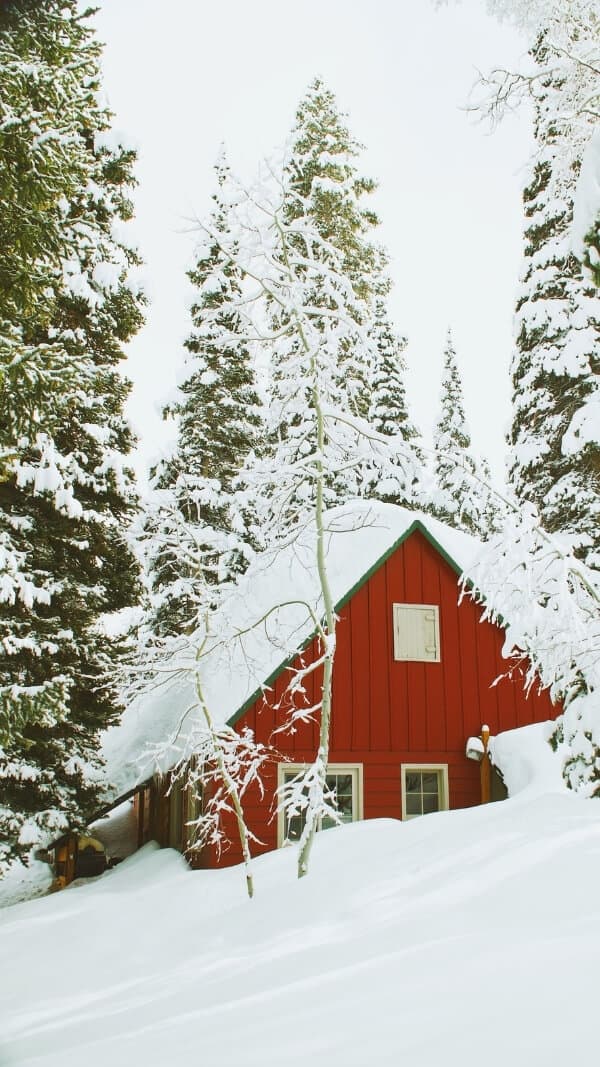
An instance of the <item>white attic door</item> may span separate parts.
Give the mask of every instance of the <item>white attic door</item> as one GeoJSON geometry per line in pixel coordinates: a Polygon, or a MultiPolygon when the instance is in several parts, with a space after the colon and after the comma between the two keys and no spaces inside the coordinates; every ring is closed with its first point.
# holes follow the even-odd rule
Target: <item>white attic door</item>
{"type": "Polygon", "coordinates": [[[440,662],[439,607],[435,605],[393,604],[394,659],[401,661],[440,662]]]}

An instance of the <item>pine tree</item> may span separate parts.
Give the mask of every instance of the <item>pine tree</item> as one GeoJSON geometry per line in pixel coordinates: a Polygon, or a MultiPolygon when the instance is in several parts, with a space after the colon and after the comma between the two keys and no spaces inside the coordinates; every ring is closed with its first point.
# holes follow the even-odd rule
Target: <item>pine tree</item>
{"type": "Polygon", "coordinates": [[[408,409],[404,376],[406,369],[403,353],[407,341],[397,335],[388,318],[384,301],[380,296],[375,302],[373,333],[376,346],[368,424],[378,433],[388,437],[401,438],[405,446],[401,454],[386,456],[383,462],[374,462],[368,476],[364,495],[389,503],[410,507],[421,506],[421,476],[425,462],[420,445],[420,434],[411,421],[408,409]]]}
{"type": "MultiPolygon", "coordinates": [[[[600,569],[600,440],[598,432],[600,373],[600,319],[593,272],[594,231],[590,231],[583,267],[571,251],[574,198],[584,146],[579,132],[558,121],[563,84],[559,74],[542,79],[534,95],[536,151],[524,198],[526,220],[526,262],[517,311],[517,345],[512,364],[513,408],[510,478],[518,498],[534,502],[544,528],[574,546],[575,555],[591,568],[600,569]]],[[[597,794],[600,739],[586,701],[594,702],[594,676],[577,662],[578,681],[562,691],[565,712],[556,730],[568,743],[571,755],[565,764],[564,776],[569,786],[588,795],[597,794]]],[[[542,33],[531,53],[540,68],[547,64],[546,34],[542,33]]]]}
{"type": "Polygon", "coordinates": [[[185,344],[188,354],[189,375],[180,387],[182,398],[164,411],[178,419],[178,438],[174,455],[155,472],[156,506],[146,534],[150,542],[150,572],[155,604],[149,628],[157,638],[177,636],[189,628],[206,596],[203,587],[230,578],[243,569],[252,550],[252,534],[248,528],[251,516],[236,501],[234,481],[247,457],[261,448],[261,417],[250,351],[239,335],[239,317],[230,307],[242,294],[242,278],[239,270],[216,242],[228,229],[228,208],[223,198],[228,186],[228,167],[223,154],[215,167],[217,186],[207,230],[215,235],[200,251],[196,264],[188,275],[197,293],[192,309],[193,330],[185,344]]]}
{"type": "MultiPolygon", "coordinates": [[[[122,410],[130,386],[119,374],[122,346],[141,326],[143,299],[127,279],[138,255],[115,235],[117,225],[130,218],[133,152],[115,142],[110,130],[111,115],[100,102],[99,45],[74,0],[50,0],[42,5],[20,0],[2,8],[2,47],[12,54],[16,88],[5,104],[11,116],[8,139],[0,140],[1,157],[23,171],[12,192],[13,237],[0,276],[4,357],[12,350],[0,397],[4,463],[0,491],[0,526],[18,567],[0,605],[0,706],[4,727],[0,771],[0,862],[28,852],[69,825],[80,827],[98,806],[100,794],[98,734],[120,714],[115,676],[123,642],[106,634],[101,617],[134,604],[139,594],[138,568],[127,542],[127,527],[138,502],[126,458],[134,442],[122,410]],[[36,164],[39,146],[54,141],[60,150],[49,180],[36,164]],[[29,596],[28,576],[43,594],[29,596]],[[25,273],[29,281],[24,291],[18,279],[25,273]],[[18,140],[11,139],[11,127],[18,128],[18,140]]],[[[11,213],[4,197],[11,192],[4,185],[1,211],[11,213]]]]}
{"type": "MultiPolygon", "coordinates": [[[[567,784],[589,796],[598,792],[600,737],[596,724],[597,680],[588,648],[580,656],[578,635],[595,634],[598,624],[598,596],[592,575],[581,580],[587,569],[600,567],[600,444],[598,433],[600,370],[600,334],[594,267],[598,260],[597,212],[585,216],[587,224],[573,234],[573,207],[585,155],[595,153],[600,106],[600,14],[595,0],[488,0],[488,7],[526,31],[531,45],[527,62],[515,71],[494,71],[484,82],[488,95],[482,106],[494,121],[526,99],[533,105],[535,149],[524,193],[526,224],[525,266],[517,304],[516,325],[517,347],[512,361],[513,415],[510,437],[510,478],[524,517],[536,534],[524,551],[519,569],[529,592],[524,615],[542,610],[550,623],[524,636],[518,644],[566,709],[556,728],[571,749],[563,771],[567,784]],[[557,664],[553,651],[568,637],[557,664]],[[572,604],[563,615],[556,590],[564,601],[572,604]],[[552,573],[552,556],[559,561],[558,577],[552,573]],[[574,235],[582,265],[572,253],[574,235]]],[[[513,548],[508,525],[504,553],[509,559],[513,548]]]]}
{"type": "Polygon", "coordinates": [[[600,17],[596,0],[535,0],[487,0],[491,9],[510,19],[527,33],[531,46],[527,61],[517,71],[495,71],[484,81],[487,97],[481,106],[495,121],[527,98],[533,106],[535,146],[524,191],[525,231],[525,262],[516,311],[516,349],[512,361],[513,415],[510,436],[510,481],[520,501],[533,501],[547,530],[564,533],[577,539],[580,555],[594,567],[600,564],[600,447],[597,430],[600,360],[599,315],[592,268],[595,256],[595,219],[590,217],[587,248],[584,243],[588,226],[577,236],[584,269],[573,253],[573,208],[583,157],[591,147],[600,114],[598,68],[600,60],[600,17]]]}
{"type": "Polygon", "coordinates": [[[433,504],[433,512],[441,520],[479,536],[486,537],[494,526],[496,512],[489,491],[486,486],[489,482],[489,468],[474,457],[471,450],[471,439],[465,416],[462,385],[451,333],[449,328],[445,349],[440,413],[434,431],[434,457],[436,488],[433,504]]]}
{"type": "MultiPolygon", "coordinates": [[[[381,249],[372,241],[373,231],[380,223],[375,212],[363,204],[364,199],[377,188],[374,180],[360,175],[355,161],[360,157],[362,147],[352,136],[339,109],[335,96],[319,78],[315,78],[299,105],[291,135],[285,172],[287,191],[285,218],[289,223],[306,216],[311,219],[317,234],[341,252],[343,259],[343,272],[367,310],[372,306],[375,296],[387,293],[389,285],[383,274],[386,258],[381,249]]],[[[366,417],[369,408],[371,368],[360,365],[353,357],[353,353],[341,350],[339,354],[340,376],[346,379],[346,389],[356,413],[366,417]]]]}
{"type": "Polygon", "coordinates": [[[65,22],[58,3],[40,5],[22,0],[1,5],[0,12],[0,68],[2,72],[2,95],[0,99],[0,357],[0,388],[3,396],[10,395],[11,404],[4,403],[4,417],[0,426],[0,462],[11,461],[16,437],[29,430],[41,407],[47,423],[52,417],[54,402],[48,402],[48,391],[67,376],[73,380],[79,372],[66,338],[56,333],[44,335],[53,314],[55,287],[72,240],[65,221],[70,199],[89,177],[87,151],[83,139],[75,133],[87,90],[75,79],[69,57],[73,47],[84,42],[85,31],[74,22],[66,39],[63,34],[65,22]]]}
{"type": "MultiPolygon", "coordinates": [[[[560,85],[545,80],[536,100],[536,137],[538,149],[524,197],[526,219],[526,265],[517,308],[517,347],[512,365],[513,407],[510,480],[519,499],[529,499],[538,507],[545,529],[575,534],[580,540],[582,553],[589,563],[600,563],[600,450],[594,413],[597,409],[600,368],[600,338],[596,296],[592,282],[583,277],[580,263],[570,251],[570,231],[580,152],[565,152],[565,133],[558,133],[553,122],[560,85]]],[[[531,54],[541,66],[547,59],[543,34],[531,54]]]]}
{"type": "MultiPolygon", "coordinates": [[[[367,333],[372,329],[375,298],[387,294],[389,284],[384,275],[385,255],[372,241],[372,232],[379,222],[375,213],[363,205],[364,198],[375,189],[375,182],[359,174],[356,162],[362,149],[348,130],[333,94],[318,77],[313,81],[298,108],[287,152],[283,178],[286,192],[282,215],[286,225],[299,227],[298,233],[288,236],[295,250],[307,252],[307,261],[317,250],[306,246],[301,226],[310,223],[314,240],[326,242],[342,257],[340,270],[353,294],[347,302],[362,319],[356,324],[367,333]]],[[[357,351],[344,341],[337,344],[335,354],[339,388],[347,398],[347,412],[364,418],[368,415],[373,367],[365,362],[365,352],[373,350],[369,345],[362,345],[362,358],[357,358],[357,351]]],[[[283,401],[287,370],[278,366],[279,353],[276,346],[271,354],[270,407],[283,413],[281,425],[273,426],[270,447],[276,449],[278,441],[297,439],[301,463],[303,445],[300,423],[293,425],[283,401]]],[[[356,469],[345,469],[327,478],[326,501],[331,505],[360,494],[356,469]]],[[[293,499],[289,500],[288,511],[300,514],[303,507],[312,506],[310,482],[304,481],[297,485],[293,499]]],[[[314,303],[318,308],[324,301],[323,278],[315,282],[314,303]]],[[[280,327],[279,313],[272,308],[274,330],[280,327]]],[[[303,402],[308,408],[313,401],[307,386],[303,402]]]]}

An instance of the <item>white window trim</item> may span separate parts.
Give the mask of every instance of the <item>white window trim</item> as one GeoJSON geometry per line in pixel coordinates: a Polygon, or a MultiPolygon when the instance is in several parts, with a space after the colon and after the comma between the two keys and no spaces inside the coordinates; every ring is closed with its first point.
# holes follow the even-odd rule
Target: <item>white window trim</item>
{"type": "Polygon", "coordinates": [[[435,663],[441,662],[440,628],[439,609],[439,605],[418,603],[394,602],[392,606],[393,610],[392,627],[394,651],[394,660],[397,662],[412,662],[435,663]],[[405,657],[400,655],[398,646],[397,633],[398,626],[397,619],[398,613],[397,609],[411,609],[417,611],[431,611],[434,615],[434,622],[435,642],[436,652],[434,656],[429,655],[405,657]]]}
{"type": "MultiPolygon", "coordinates": [[[[350,773],[355,774],[356,788],[356,795],[352,822],[364,819],[363,798],[363,763],[332,763],[327,765],[327,774],[334,774],[350,773]]],[[[297,775],[306,770],[311,765],[304,763],[295,763],[279,762],[278,767],[277,780],[278,790],[282,787],[285,775],[292,773],[297,775]]],[[[282,847],[284,843],[284,812],[280,809],[277,814],[277,847],[282,847]]]]}
{"type": "MultiPolygon", "coordinates": [[[[401,764],[401,794],[402,820],[408,820],[406,813],[406,771],[436,771],[441,772],[441,780],[440,811],[449,810],[448,764],[434,763],[420,763],[405,763],[401,764]]],[[[417,817],[423,816],[411,816],[410,819],[417,817]]]]}

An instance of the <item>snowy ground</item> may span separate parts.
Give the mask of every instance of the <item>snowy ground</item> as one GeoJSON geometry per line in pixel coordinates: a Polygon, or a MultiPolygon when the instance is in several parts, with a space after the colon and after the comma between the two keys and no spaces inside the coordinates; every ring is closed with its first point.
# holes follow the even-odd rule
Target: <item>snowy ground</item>
{"type": "Polygon", "coordinates": [[[597,1061],[597,997],[600,944],[600,805],[554,789],[549,773],[531,787],[527,751],[519,768],[511,767],[524,788],[514,799],[484,808],[427,816],[405,824],[377,820],[323,833],[317,841],[310,877],[295,882],[293,849],[270,854],[256,864],[257,898],[247,901],[240,869],[189,873],[177,853],[147,848],[97,881],[0,912],[0,1012],[0,1064],[4,1067],[31,1065],[153,1067],[190,1064],[224,1067],[315,1064],[336,1067],[438,1066],[547,1067],[597,1061]]]}

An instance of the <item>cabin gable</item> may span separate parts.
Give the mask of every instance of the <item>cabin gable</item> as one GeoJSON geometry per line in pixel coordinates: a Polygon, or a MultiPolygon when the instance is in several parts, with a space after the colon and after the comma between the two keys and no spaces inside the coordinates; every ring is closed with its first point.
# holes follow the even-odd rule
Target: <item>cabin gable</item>
{"type": "MultiPolygon", "coordinates": [[[[467,597],[458,604],[458,567],[418,520],[337,605],[339,620],[333,682],[333,709],[329,765],[344,767],[361,777],[361,817],[406,817],[406,788],[419,790],[418,768],[428,769],[427,788],[436,778],[440,807],[460,808],[481,802],[479,765],[465,757],[467,737],[479,734],[485,722],[493,733],[554,717],[557,713],[546,693],[524,692],[521,677],[505,678],[508,664],[502,657],[504,630],[482,619],[482,608],[467,597]],[[426,662],[394,658],[394,604],[437,607],[439,618],[439,659],[426,662]]],[[[318,743],[318,722],[298,722],[293,732],[280,732],[288,714],[282,703],[291,671],[318,658],[318,638],[312,637],[293,660],[283,663],[229,723],[240,729],[250,727],[260,742],[275,747],[281,758],[296,766],[312,762],[318,743]]],[[[273,800],[282,769],[275,760],[264,772],[265,799],[250,793],[245,804],[248,823],[266,851],[276,847],[282,829],[273,800]]],[[[304,704],[308,707],[318,702],[322,676],[317,670],[307,678],[304,704]]],[[[220,859],[206,852],[201,863],[208,866],[239,861],[235,845],[220,859]]]]}

